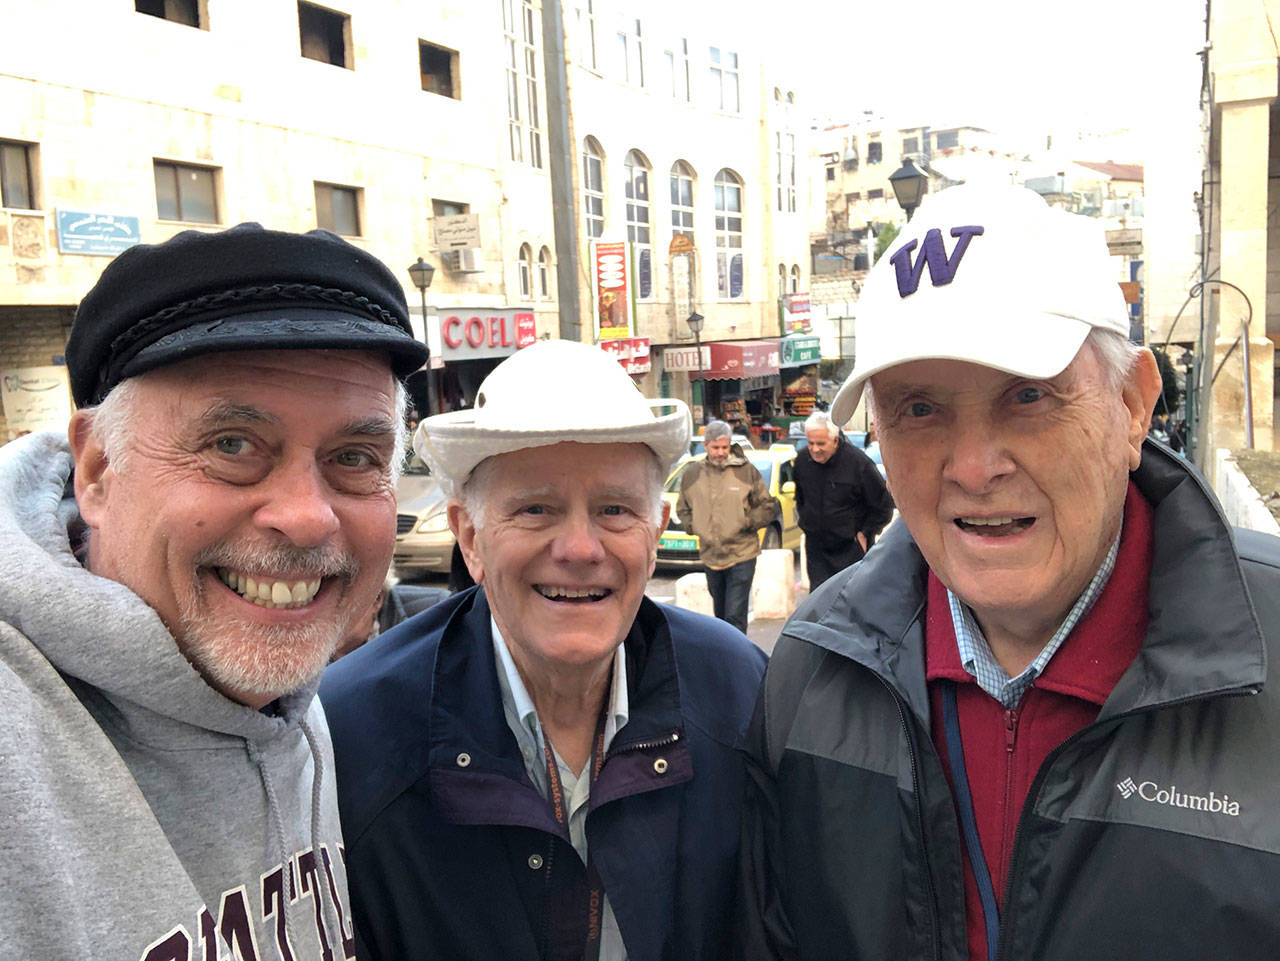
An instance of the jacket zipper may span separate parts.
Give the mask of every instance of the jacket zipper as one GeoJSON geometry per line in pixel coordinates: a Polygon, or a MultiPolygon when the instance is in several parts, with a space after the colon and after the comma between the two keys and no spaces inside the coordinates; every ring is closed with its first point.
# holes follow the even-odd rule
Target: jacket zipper
{"type": "Polygon", "coordinates": [[[612,757],[620,754],[651,749],[670,745],[678,742],[681,737],[680,731],[674,731],[666,736],[645,741],[640,741],[619,745],[612,746],[606,757],[612,757]]]}
{"type": "Polygon", "coordinates": [[[1013,837],[1010,836],[1009,821],[1013,796],[1016,743],[1018,730],[1018,713],[1016,709],[1005,711],[1005,732],[1006,760],[1005,796],[1001,828],[1001,846],[1000,855],[1002,864],[1005,851],[1013,851],[1012,841],[1016,840],[1017,817],[1015,816],[1013,827],[1013,837]]]}
{"type": "Polygon", "coordinates": [[[872,672],[888,690],[897,708],[901,725],[907,736],[908,750],[913,789],[916,795],[915,812],[917,824],[917,831],[927,887],[927,898],[929,907],[933,950],[933,956],[937,961],[941,961],[941,935],[936,892],[932,875],[932,868],[925,836],[925,827],[922,809],[921,785],[916,758],[916,741],[901,698],[885,678],[875,671],[872,672]]]}
{"type": "MultiPolygon", "coordinates": [[[[1120,721],[1143,714],[1226,696],[1249,696],[1258,694],[1258,687],[1247,687],[1172,700],[1122,713],[1100,722],[1096,721],[1069,737],[1047,755],[1039,770],[1024,802],[1015,832],[1013,853],[1002,904],[1006,909],[1012,902],[1012,897],[1024,869],[1025,855],[1025,845],[1021,843],[1025,833],[1023,825],[1038,796],[1048,772],[1062,752],[1078,740],[1104,724],[1114,726],[1120,721]]],[[[1002,909],[1000,921],[996,961],[1007,961],[1010,955],[1006,928],[1007,912],[1002,909]]]]}

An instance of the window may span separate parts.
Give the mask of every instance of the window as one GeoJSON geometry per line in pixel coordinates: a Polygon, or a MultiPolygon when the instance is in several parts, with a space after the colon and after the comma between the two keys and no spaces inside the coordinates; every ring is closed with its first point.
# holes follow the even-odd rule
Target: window
{"type": "Polygon", "coordinates": [[[683,37],[680,41],[679,50],[666,50],[664,54],[670,75],[671,87],[671,95],[674,100],[687,103],[691,101],[691,72],[688,40],[683,37]]]}
{"type": "Polygon", "coordinates": [[[602,236],[604,229],[603,153],[594,138],[588,137],[584,142],[582,157],[582,177],[585,226],[588,239],[595,239],[602,236]]]}
{"type": "Polygon", "coordinates": [[[884,190],[881,188],[868,189],[867,196],[867,200],[882,199],[884,196],[884,190]]]}
{"type": "Polygon", "coordinates": [[[643,299],[651,297],[653,293],[653,280],[651,240],[651,210],[649,186],[649,164],[637,150],[630,150],[625,158],[626,180],[626,194],[627,240],[637,245],[637,276],[638,296],[643,299]]]}
{"type": "Polygon", "coordinates": [[[723,51],[719,48],[710,47],[710,69],[713,101],[719,110],[735,113],[740,111],[738,65],[738,54],[728,51],[723,51]]]}
{"type": "Polygon", "coordinates": [[[469,205],[465,203],[451,201],[439,199],[432,199],[433,217],[457,216],[469,213],[469,205]]]}
{"type": "Polygon", "coordinates": [[[716,238],[718,295],[721,299],[736,299],[742,297],[744,286],[743,270],[742,201],[742,181],[734,172],[722,168],[715,177],[716,238]]]}
{"type": "Polygon", "coordinates": [[[677,161],[670,170],[671,220],[673,234],[682,234],[693,240],[694,233],[693,186],[694,175],[692,168],[683,161],[677,161]]]}
{"type": "Polygon", "coordinates": [[[780,295],[786,292],[787,288],[786,284],[787,280],[787,268],[785,264],[778,264],[778,291],[780,295]]]}
{"type": "Polygon", "coordinates": [[[919,137],[903,138],[902,145],[903,153],[910,154],[919,152],[919,137]]]}
{"type": "Polygon", "coordinates": [[[635,19],[618,31],[617,36],[619,43],[619,76],[624,82],[641,87],[645,86],[643,47],[641,20],[635,19]]]}
{"type": "Polygon", "coordinates": [[[521,298],[526,301],[532,299],[532,250],[529,244],[525,244],[520,247],[518,258],[519,288],[521,298]]]}
{"type": "Polygon", "coordinates": [[[315,182],[317,227],[345,236],[360,236],[359,203],[360,189],[352,187],[315,182]]]}
{"type": "Polygon", "coordinates": [[[460,94],[459,54],[455,51],[420,40],[420,69],[422,90],[457,100],[461,99],[460,94]]]}
{"type": "Polygon", "coordinates": [[[584,0],[583,5],[577,9],[580,31],[580,42],[579,58],[583,65],[593,70],[598,70],[596,39],[596,28],[594,4],[596,0],[584,0]]]}
{"type": "Polygon", "coordinates": [[[348,56],[349,42],[350,18],[345,14],[300,1],[298,7],[301,47],[301,55],[306,58],[350,69],[352,65],[348,56]]]}
{"type": "Polygon", "coordinates": [[[846,194],[845,197],[846,203],[861,201],[861,192],[851,192],[846,194]]]}
{"type": "Polygon", "coordinates": [[[936,136],[936,145],[938,149],[954,148],[958,147],[958,131],[949,131],[939,132],[936,136]]]}
{"type": "Polygon", "coordinates": [[[540,114],[538,106],[537,37],[535,14],[532,0],[502,0],[505,36],[510,150],[513,161],[526,162],[537,169],[543,166],[541,146],[540,114]]]}
{"type": "Polygon", "coordinates": [[[828,163],[825,168],[826,176],[826,180],[830,182],[834,181],[836,178],[836,165],[833,163],[828,163]]]}
{"type": "Polygon", "coordinates": [[[32,144],[12,141],[0,141],[0,206],[8,208],[23,209],[37,209],[36,198],[32,174],[34,149],[32,144]]]}
{"type": "Polygon", "coordinates": [[[550,278],[551,270],[551,254],[549,249],[545,246],[540,249],[537,268],[538,276],[538,295],[540,299],[549,300],[551,296],[550,278]]]}
{"type": "Polygon", "coordinates": [[[867,146],[867,162],[870,164],[877,164],[882,162],[882,145],[880,141],[870,141],[867,146]]]}
{"type": "Polygon", "coordinates": [[[203,167],[156,160],[154,164],[157,201],[157,214],[159,219],[200,223],[218,223],[215,182],[216,168],[203,167]]]}
{"type": "Polygon", "coordinates": [[[798,265],[793,265],[790,274],[790,293],[794,294],[799,292],[800,284],[800,269],[798,265]]]}
{"type": "Polygon", "coordinates": [[[776,153],[777,171],[776,176],[777,210],[781,212],[796,212],[796,180],[795,135],[791,133],[776,132],[776,153]]]}
{"type": "Polygon", "coordinates": [[[135,0],[135,11],[191,27],[202,27],[199,0],[135,0]]]}

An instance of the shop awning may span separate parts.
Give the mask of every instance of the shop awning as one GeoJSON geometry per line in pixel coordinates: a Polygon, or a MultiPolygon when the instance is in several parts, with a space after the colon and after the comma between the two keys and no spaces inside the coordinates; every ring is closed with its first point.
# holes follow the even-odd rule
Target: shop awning
{"type": "Polygon", "coordinates": [[[795,334],[784,337],[781,341],[781,367],[790,367],[817,364],[821,359],[821,345],[819,336],[810,334],[795,334]]]}

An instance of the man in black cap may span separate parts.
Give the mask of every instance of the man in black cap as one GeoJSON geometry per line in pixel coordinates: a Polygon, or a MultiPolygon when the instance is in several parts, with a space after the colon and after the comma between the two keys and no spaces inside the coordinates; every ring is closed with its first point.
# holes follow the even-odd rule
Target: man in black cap
{"type": "Polygon", "coordinates": [[[378,260],[329,233],[288,234],[247,224],[219,233],[185,232],[160,245],[131,248],[109,265],[78,310],[66,353],[76,405],[67,439],[48,432],[23,438],[0,451],[0,714],[7,740],[0,754],[0,885],[6,893],[0,941],[14,958],[162,961],[211,957],[329,959],[355,956],[327,725],[313,691],[334,647],[373,606],[392,555],[405,393],[399,380],[421,366],[427,351],[411,335],[403,289],[378,260]]]}

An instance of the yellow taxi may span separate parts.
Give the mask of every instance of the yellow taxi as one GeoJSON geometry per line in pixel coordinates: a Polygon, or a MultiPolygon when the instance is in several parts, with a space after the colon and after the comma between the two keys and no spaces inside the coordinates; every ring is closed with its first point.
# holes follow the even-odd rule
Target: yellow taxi
{"type": "MultiPolygon", "coordinates": [[[[796,450],[791,445],[777,444],[768,448],[744,450],[744,454],[760,473],[771,495],[778,498],[782,507],[781,519],[759,533],[763,549],[787,548],[797,552],[802,541],[796,513],[793,467],[796,450]]],[[[670,523],[659,541],[657,561],[659,567],[701,567],[698,536],[682,529],[676,513],[676,508],[683,472],[692,463],[705,457],[703,453],[684,460],[676,466],[665,483],[663,497],[672,506],[670,523]]]]}

